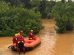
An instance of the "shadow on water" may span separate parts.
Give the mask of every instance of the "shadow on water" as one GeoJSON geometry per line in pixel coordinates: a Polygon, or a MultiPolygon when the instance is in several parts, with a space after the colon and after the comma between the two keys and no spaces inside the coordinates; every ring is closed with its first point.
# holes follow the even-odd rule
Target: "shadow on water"
{"type": "MultiPolygon", "coordinates": [[[[56,33],[54,29],[55,23],[53,20],[44,19],[46,20],[42,20],[42,24],[44,27],[44,29],[40,31],[40,34],[39,35],[41,39],[41,45],[34,49],[34,50],[24,53],[19,54],[22,55],[74,55],[73,51],[74,53],[74,43],[73,45],[74,39],[74,33],[73,32],[71,33],[60,34],[56,34],[56,33]]],[[[11,39],[12,41],[12,37],[1,37],[0,40],[0,55],[20,55],[16,52],[12,52],[10,49],[6,48],[12,43],[11,39]]]]}

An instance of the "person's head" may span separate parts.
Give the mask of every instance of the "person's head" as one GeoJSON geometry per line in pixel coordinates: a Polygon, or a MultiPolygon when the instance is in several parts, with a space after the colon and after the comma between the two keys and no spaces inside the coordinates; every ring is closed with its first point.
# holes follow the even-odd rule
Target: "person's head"
{"type": "Polygon", "coordinates": [[[23,30],[21,30],[19,31],[23,33],[23,30]]]}
{"type": "Polygon", "coordinates": [[[14,37],[17,37],[21,34],[18,33],[14,35],[16,36],[14,37]]]}
{"type": "Polygon", "coordinates": [[[23,30],[20,30],[19,34],[20,32],[21,36],[23,34],[23,30]]]}
{"type": "Polygon", "coordinates": [[[29,30],[32,32],[33,32],[33,30],[29,30]]]}

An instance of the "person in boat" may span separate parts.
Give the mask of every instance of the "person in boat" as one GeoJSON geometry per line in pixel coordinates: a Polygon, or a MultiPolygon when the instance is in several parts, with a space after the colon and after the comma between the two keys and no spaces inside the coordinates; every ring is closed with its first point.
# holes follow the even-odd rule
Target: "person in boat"
{"type": "Polygon", "coordinates": [[[13,45],[16,46],[17,46],[19,42],[23,42],[24,43],[25,42],[23,36],[18,33],[14,35],[16,36],[13,37],[13,45]]]}
{"type": "Polygon", "coordinates": [[[13,44],[8,47],[9,49],[12,45],[15,49],[16,48],[18,41],[18,37],[17,39],[18,34],[19,33],[15,34],[15,35],[12,40],[13,42],[13,44]]]}
{"type": "Polygon", "coordinates": [[[13,40],[13,45],[16,46],[17,46],[18,40],[17,35],[18,37],[18,34],[14,34],[16,35],[14,36],[12,42],[13,40]]]}
{"type": "Polygon", "coordinates": [[[28,33],[28,36],[29,40],[35,39],[35,36],[33,30],[29,30],[31,31],[28,33]]]}
{"type": "Polygon", "coordinates": [[[20,30],[19,33],[21,35],[23,35],[23,30],[20,30]]]}
{"type": "Polygon", "coordinates": [[[21,48],[24,52],[25,50],[25,46],[24,45],[25,41],[23,36],[19,33],[17,35],[16,33],[14,37],[13,38],[13,42],[14,48],[18,51],[20,51],[21,48]]]}

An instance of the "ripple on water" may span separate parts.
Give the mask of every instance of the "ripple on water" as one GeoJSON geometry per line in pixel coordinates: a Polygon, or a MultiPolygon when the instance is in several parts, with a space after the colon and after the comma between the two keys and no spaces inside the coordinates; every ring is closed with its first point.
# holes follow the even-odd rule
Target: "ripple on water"
{"type": "Polygon", "coordinates": [[[46,35],[45,33],[44,37],[41,38],[42,40],[41,46],[39,50],[40,51],[37,51],[35,55],[50,55],[55,51],[53,49],[55,45],[56,41],[56,38],[53,34],[52,36],[48,33],[50,32],[46,32],[46,35]]]}

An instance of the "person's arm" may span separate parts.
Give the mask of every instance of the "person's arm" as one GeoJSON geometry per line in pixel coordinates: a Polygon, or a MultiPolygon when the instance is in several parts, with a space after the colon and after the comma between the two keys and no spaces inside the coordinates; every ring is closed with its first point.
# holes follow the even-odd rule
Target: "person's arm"
{"type": "Polygon", "coordinates": [[[15,37],[14,36],[12,41],[13,41],[14,44],[16,41],[15,37]]]}
{"type": "Polygon", "coordinates": [[[18,39],[19,38],[15,38],[16,42],[18,39]]]}

